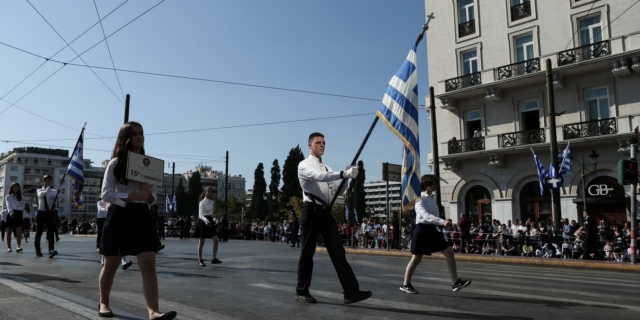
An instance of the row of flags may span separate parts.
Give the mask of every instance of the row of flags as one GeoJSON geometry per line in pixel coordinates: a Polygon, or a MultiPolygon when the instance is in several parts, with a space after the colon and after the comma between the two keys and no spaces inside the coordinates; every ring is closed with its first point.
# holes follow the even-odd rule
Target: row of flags
{"type": "MultiPolygon", "coordinates": [[[[345,214],[346,220],[348,223],[349,219],[349,210],[348,205],[345,204],[345,214]]],[[[358,216],[357,211],[354,207],[354,216],[355,220],[354,220],[357,224],[358,220],[358,216]]]]}
{"type": "MultiPolygon", "coordinates": [[[[167,194],[166,199],[165,208],[166,212],[169,212],[171,208],[171,202],[169,197],[167,194]]],[[[172,203],[173,205],[173,209],[175,213],[177,210],[177,202],[176,197],[174,194],[172,203]]]]}
{"type": "Polygon", "coordinates": [[[570,150],[570,143],[568,143],[564,150],[558,156],[557,163],[559,167],[559,171],[556,170],[554,164],[550,164],[549,172],[547,171],[540,161],[538,157],[531,147],[538,174],[540,193],[542,196],[544,193],[544,180],[547,178],[560,178],[561,176],[570,172],[571,159],[570,150]]]}

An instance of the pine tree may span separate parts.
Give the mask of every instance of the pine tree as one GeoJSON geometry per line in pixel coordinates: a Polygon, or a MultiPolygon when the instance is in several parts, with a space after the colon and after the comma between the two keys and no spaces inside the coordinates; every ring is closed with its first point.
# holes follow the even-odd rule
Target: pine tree
{"type": "Polygon", "coordinates": [[[270,195],[271,199],[269,199],[271,202],[270,211],[272,216],[277,217],[273,220],[279,220],[279,188],[281,177],[281,173],[279,164],[277,159],[275,159],[272,165],[271,172],[271,180],[269,186],[270,195]]]}
{"type": "Polygon", "coordinates": [[[263,199],[263,195],[264,195],[267,189],[267,185],[264,176],[264,166],[260,162],[254,172],[254,181],[252,201],[251,202],[249,211],[248,218],[258,218],[263,220],[268,214],[268,203],[263,199]]]}
{"type": "Polygon", "coordinates": [[[188,196],[189,200],[188,205],[188,215],[190,216],[194,215],[198,215],[199,207],[199,198],[203,190],[201,183],[201,176],[199,172],[195,171],[191,176],[188,185],[189,185],[188,192],[188,196]]]}
{"type": "Polygon", "coordinates": [[[283,181],[282,192],[280,198],[280,203],[286,204],[287,210],[290,211],[294,211],[294,209],[291,205],[290,199],[294,197],[302,198],[302,189],[299,183],[298,176],[298,164],[306,158],[298,144],[296,147],[291,149],[284,163],[282,171],[282,183],[283,181]]]}
{"type": "Polygon", "coordinates": [[[366,202],[365,197],[364,184],[366,180],[366,176],[363,161],[358,161],[358,166],[359,170],[358,174],[356,178],[351,180],[349,187],[348,193],[349,195],[347,200],[350,205],[350,212],[353,212],[354,207],[358,214],[358,218],[367,217],[366,208],[366,202]]]}
{"type": "Polygon", "coordinates": [[[176,214],[186,216],[189,211],[187,204],[188,204],[188,194],[183,184],[183,180],[179,178],[178,187],[177,185],[175,196],[176,196],[177,208],[176,214]]]}

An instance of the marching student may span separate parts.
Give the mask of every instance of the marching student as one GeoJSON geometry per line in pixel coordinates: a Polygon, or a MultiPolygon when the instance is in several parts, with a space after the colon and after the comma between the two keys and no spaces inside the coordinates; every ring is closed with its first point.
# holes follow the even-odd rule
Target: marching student
{"type": "Polygon", "coordinates": [[[447,265],[451,279],[453,292],[456,292],[469,285],[472,280],[465,280],[458,278],[455,257],[452,249],[442,235],[434,226],[441,225],[448,228],[452,225],[451,221],[446,220],[439,218],[439,210],[436,201],[433,197],[433,193],[437,187],[437,177],[434,175],[423,175],[421,178],[421,190],[422,188],[421,200],[415,204],[416,218],[416,226],[412,233],[411,246],[410,250],[412,257],[406,269],[404,281],[399,289],[404,292],[414,294],[419,293],[411,286],[411,279],[416,268],[422,259],[424,254],[429,255],[434,252],[440,252],[446,257],[447,265]]]}
{"type": "Polygon", "coordinates": [[[96,218],[97,232],[96,250],[99,251],[102,238],[102,233],[104,224],[106,220],[109,205],[106,201],[101,200],[97,202],[97,208],[98,210],[96,218]]]}
{"type": "Polygon", "coordinates": [[[13,183],[10,187],[8,195],[5,198],[6,206],[8,213],[6,220],[8,252],[12,252],[11,241],[11,232],[15,233],[17,245],[16,252],[21,252],[22,250],[21,246],[23,218],[23,211],[25,200],[21,193],[20,183],[13,183]]]}
{"type": "Polygon", "coordinates": [[[178,314],[174,311],[160,313],[158,304],[158,285],[156,269],[157,239],[150,211],[150,205],[156,202],[157,194],[157,188],[148,184],[127,180],[126,175],[129,151],[144,155],[144,136],[142,126],[136,122],[127,122],[120,128],[111,159],[106,168],[102,188],[102,200],[111,204],[103,229],[100,247],[100,253],[105,256],[105,264],[101,271],[99,281],[100,294],[99,313],[100,317],[114,317],[109,307],[110,302],[109,297],[115,274],[123,256],[130,255],[136,255],[142,279],[142,287],[150,319],[174,319],[178,314]]]}
{"type": "Polygon", "coordinates": [[[27,203],[24,204],[23,217],[23,221],[22,228],[24,243],[28,243],[28,239],[30,235],[31,223],[31,218],[30,205],[27,203]]]}
{"type": "Polygon", "coordinates": [[[43,183],[43,187],[37,190],[38,204],[38,210],[36,218],[36,229],[35,244],[34,242],[36,256],[42,257],[40,242],[42,234],[46,225],[47,230],[46,234],[46,238],[48,242],[49,258],[53,258],[58,253],[55,249],[54,242],[54,229],[58,227],[56,221],[57,215],[55,212],[55,205],[60,198],[60,196],[55,189],[50,188],[54,178],[46,173],[42,178],[43,183]]]}
{"type": "Polygon", "coordinates": [[[297,282],[295,300],[306,303],[317,303],[316,299],[310,295],[309,288],[311,283],[313,267],[313,258],[316,248],[316,239],[321,235],[344,291],[344,303],[349,304],[368,299],[372,295],[371,291],[360,291],[359,284],[352,269],[346,259],[346,253],[329,206],[335,193],[340,194],[346,190],[346,182],[342,190],[338,190],[341,180],[357,177],[358,167],[352,167],[345,171],[334,171],[323,163],[322,159],[326,143],[323,134],[316,132],[310,135],[308,139],[308,145],[310,152],[310,156],[298,164],[298,177],[303,193],[303,204],[300,222],[302,233],[302,245],[298,268],[298,278],[297,282]]]}
{"type": "Polygon", "coordinates": [[[213,193],[213,189],[210,187],[206,187],[200,196],[199,209],[198,232],[199,230],[198,259],[198,266],[205,266],[202,256],[202,249],[207,238],[211,238],[214,242],[213,249],[213,258],[211,262],[213,264],[218,264],[223,262],[217,259],[218,241],[218,226],[213,219],[214,207],[214,203],[212,199],[213,193]]]}
{"type": "Polygon", "coordinates": [[[5,207],[1,213],[0,228],[0,232],[2,241],[4,241],[5,236],[6,224],[6,219],[8,215],[8,212],[5,205],[5,207]]]}

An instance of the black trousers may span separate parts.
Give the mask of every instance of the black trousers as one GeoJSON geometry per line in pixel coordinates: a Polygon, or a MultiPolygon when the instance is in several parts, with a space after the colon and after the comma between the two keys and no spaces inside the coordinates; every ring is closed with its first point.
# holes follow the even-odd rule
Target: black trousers
{"type": "Polygon", "coordinates": [[[102,236],[102,232],[104,224],[106,220],[106,218],[98,218],[96,219],[97,229],[97,241],[96,248],[100,249],[100,245],[102,236]]]}
{"type": "Polygon", "coordinates": [[[46,224],[47,233],[46,234],[46,238],[48,242],[48,248],[50,251],[55,249],[54,244],[54,231],[57,227],[56,220],[56,215],[54,212],[46,211],[39,211],[36,220],[36,232],[35,241],[34,245],[37,252],[41,252],[40,240],[46,224]]]}
{"type": "Polygon", "coordinates": [[[164,226],[163,224],[158,224],[157,227],[158,238],[159,240],[162,239],[164,240],[165,239],[165,235],[164,226]]]}
{"type": "Polygon", "coordinates": [[[312,278],[313,264],[313,259],[316,249],[316,242],[319,235],[323,238],[325,247],[334,266],[345,295],[351,295],[359,292],[359,284],[352,269],[346,259],[346,253],[334,219],[327,211],[324,207],[316,206],[311,203],[304,203],[302,210],[301,224],[302,236],[302,246],[298,268],[298,278],[296,290],[298,294],[308,294],[312,278]]]}

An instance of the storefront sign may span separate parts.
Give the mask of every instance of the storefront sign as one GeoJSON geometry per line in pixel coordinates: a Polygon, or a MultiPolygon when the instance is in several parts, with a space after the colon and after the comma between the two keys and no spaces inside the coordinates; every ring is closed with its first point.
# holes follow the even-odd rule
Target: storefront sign
{"type": "Polygon", "coordinates": [[[592,196],[605,196],[609,194],[609,192],[614,190],[614,188],[610,188],[608,185],[604,184],[599,184],[601,185],[592,185],[588,187],[588,193],[592,196]]]}

